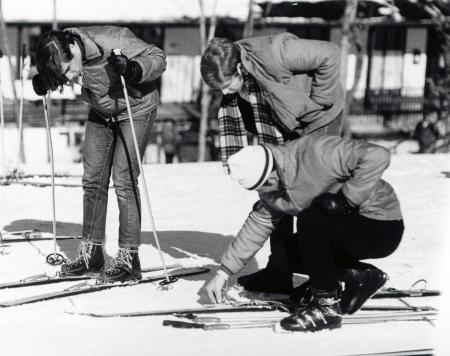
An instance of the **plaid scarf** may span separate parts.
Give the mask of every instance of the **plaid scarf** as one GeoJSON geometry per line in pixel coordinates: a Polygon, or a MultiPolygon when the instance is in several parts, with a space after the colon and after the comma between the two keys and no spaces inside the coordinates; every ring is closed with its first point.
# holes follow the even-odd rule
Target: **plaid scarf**
{"type": "MultiPolygon", "coordinates": [[[[248,145],[247,134],[241,114],[238,107],[238,103],[237,94],[229,100],[223,101],[218,113],[220,145],[222,162],[225,169],[229,174],[229,168],[227,162],[228,157],[237,152],[244,147],[248,145]]],[[[244,84],[242,90],[247,92],[252,110],[254,115],[255,125],[257,130],[258,144],[280,144],[284,142],[280,129],[283,129],[283,125],[276,119],[272,115],[270,106],[266,103],[261,90],[256,81],[247,73],[243,70],[243,76],[244,84]]]]}

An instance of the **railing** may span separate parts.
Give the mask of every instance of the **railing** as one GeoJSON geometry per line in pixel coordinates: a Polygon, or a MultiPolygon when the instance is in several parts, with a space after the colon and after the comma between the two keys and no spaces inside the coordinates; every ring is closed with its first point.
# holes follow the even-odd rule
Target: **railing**
{"type": "Polygon", "coordinates": [[[404,133],[413,131],[416,125],[422,118],[424,98],[422,89],[412,89],[400,88],[398,89],[374,89],[359,91],[354,94],[354,98],[351,104],[349,112],[349,119],[352,130],[360,134],[382,134],[404,133]]]}
{"type": "MultiPolygon", "coordinates": [[[[422,117],[423,101],[424,103],[423,90],[419,89],[375,89],[358,91],[354,93],[354,97],[349,112],[349,119],[353,131],[363,134],[368,134],[375,133],[379,134],[397,132],[411,132],[422,117]]],[[[75,100],[51,100],[51,118],[57,120],[61,123],[72,121],[77,121],[81,122],[86,120],[88,111],[88,106],[84,104],[80,97],[75,100]]],[[[24,112],[24,119],[27,126],[42,126],[44,121],[43,116],[43,111],[40,102],[35,102],[25,101],[24,112]]],[[[5,116],[6,122],[15,122],[14,108],[11,100],[5,100],[5,116]]]]}

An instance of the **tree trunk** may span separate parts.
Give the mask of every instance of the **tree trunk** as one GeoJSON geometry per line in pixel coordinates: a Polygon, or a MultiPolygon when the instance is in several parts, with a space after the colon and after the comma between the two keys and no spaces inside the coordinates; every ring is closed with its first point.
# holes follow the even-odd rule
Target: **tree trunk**
{"type": "Polygon", "coordinates": [[[352,25],[355,21],[358,2],[358,0],[346,0],[346,6],[344,14],[342,21],[342,28],[341,51],[341,81],[344,91],[344,104],[345,102],[343,113],[343,128],[342,133],[344,137],[350,137],[351,133],[350,124],[348,120],[348,116],[349,108],[346,102],[347,95],[347,90],[346,86],[347,78],[348,56],[350,51],[350,40],[352,25]]]}
{"type": "Polygon", "coordinates": [[[254,0],[250,0],[249,3],[249,10],[247,20],[245,24],[243,34],[243,38],[248,38],[253,36],[254,22],[254,10],[253,12],[254,4],[254,0]]]}
{"type": "Polygon", "coordinates": [[[346,108],[350,109],[353,102],[354,93],[355,93],[361,76],[363,64],[364,56],[366,52],[366,48],[367,32],[368,27],[364,24],[354,25],[352,33],[351,42],[353,47],[356,51],[356,62],[355,69],[354,80],[353,84],[351,88],[348,92],[346,98],[346,108]]]}
{"type": "MultiPolygon", "coordinates": [[[[19,108],[16,90],[15,85],[15,80],[17,76],[17,67],[15,70],[12,61],[12,54],[7,32],[7,28],[4,20],[2,8],[2,0],[0,0],[0,29],[1,35],[4,51],[6,56],[10,74],[10,79],[12,88],[13,98],[13,103],[16,120],[17,125],[19,128],[19,115],[18,108],[19,108]]],[[[19,151],[23,151],[23,147],[20,147],[19,146],[19,151]]],[[[23,146],[23,140],[21,145],[23,146]]]]}
{"type": "MultiPolygon", "coordinates": [[[[208,124],[208,117],[210,98],[209,90],[206,84],[201,79],[201,98],[200,102],[201,110],[198,141],[198,162],[203,162],[206,158],[206,139],[208,124]]],[[[213,9],[208,36],[206,36],[206,18],[204,10],[204,0],[199,0],[200,10],[200,31],[201,51],[202,55],[206,48],[208,41],[214,37],[216,26],[216,17],[215,12],[217,0],[214,0],[213,9]]]]}

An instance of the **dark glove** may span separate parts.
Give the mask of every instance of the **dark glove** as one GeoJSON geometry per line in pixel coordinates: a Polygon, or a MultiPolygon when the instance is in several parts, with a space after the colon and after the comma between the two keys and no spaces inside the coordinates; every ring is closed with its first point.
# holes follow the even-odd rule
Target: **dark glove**
{"type": "Polygon", "coordinates": [[[32,85],[34,90],[37,95],[42,96],[46,95],[48,90],[50,89],[50,88],[43,78],[42,78],[40,74],[36,74],[38,75],[33,76],[32,81],[32,85]]]}
{"type": "Polygon", "coordinates": [[[128,57],[122,54],[118,55],[111,53],[111,56],[107,58],[108,63],[111,67],[115,73],[123,76],[126,80],[131,81],[137,83],[142,79],[142,69],[140,65],[135,61],[128,59],[128,57]]]}
{"type": "Polygon", "coordinates": [[[347,200],[342,191],[335,194],[331,193],[324,193],[318,196],[313,200],[312,205],[318,207],[328,214],[331,215],[346,215],[351,214],[357,212],[358,208],[356,207],[352,207],[347,200]]]}

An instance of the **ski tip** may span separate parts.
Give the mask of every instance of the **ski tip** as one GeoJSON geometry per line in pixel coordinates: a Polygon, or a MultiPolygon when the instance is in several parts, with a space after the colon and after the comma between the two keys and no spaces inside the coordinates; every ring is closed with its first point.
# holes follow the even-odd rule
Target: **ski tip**
{"type": "Polygon", "coordinates": [[[64,310],[64,313],[70,315],[79,316],[96,317],[102,317],[102,315],[100,314],[86,312],[82,312],[71,310],[64,310]]]}

